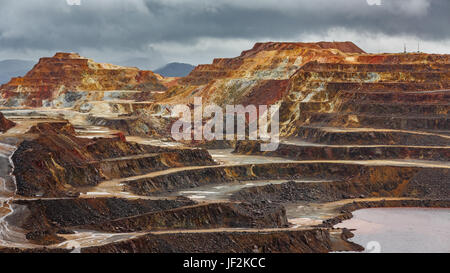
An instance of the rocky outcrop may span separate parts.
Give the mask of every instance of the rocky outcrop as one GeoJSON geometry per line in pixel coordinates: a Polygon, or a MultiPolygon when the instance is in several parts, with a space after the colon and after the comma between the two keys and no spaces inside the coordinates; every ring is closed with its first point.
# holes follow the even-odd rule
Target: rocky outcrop
{"type": "Polygon", "coordinates": [[[104,198],[75,198],[36,200],[17,200],[12,205],[17,214],[8,218],[9,223],[26,231],[27,238],[33,243],[48,245],[59,243],[65,241],[57,234],[73,234],[73,229],[92,230],[113,233],[136,232],[167,230],[211,229],[228,228],[279,228],[288,227],[285,208],[279,205],[248,203],[220,203],[198,204],[186,198],[179,197],[175,199],[148,200],[136,199],[104,198]]]}
{"type": "Polygon", "coordinates": [[[350,145],[346,146],[329,145],[317,145],[305,143],[293,144],[281,143],[276,151],[262,152],[261,147],[261,142],[253,141],[241,141],[236,144],[235,152],[241,154],[253,154],[269,156],[278,156],[290,158],[296,160],[364,160],[387,159],[412,159],[423,160],[446,161],[450,158],[450,147],[443,146],[437,147],[430,146],[426,147],[416,146],[403,146],[387,145],[365,146],[350,145]]]}
{"type": "Polygon", "coordinates": [[[3,114],[0,111],[0,133],[3,132],[5,132],[11,128],[15,126],[15,123],[5,118],[3,114]]]}
{"type": "MultiPolygon", "coordinates": [[[[421,91],[434,91],[450,88],[450,55],[428,54],[367,54],[352,43],[322,43],[258,43],[251,50],[245,51],[238,57],[226,59],[215,59],[212,64],[198,66],[187,76],[179,80],[177,84],[158,97],[157,104],[166,109],[175,104],[191,104],[194,97],[202,97],[204,103],[214,103],[220,106],[231,105],[280,105],[280,114],[281,136],[303,136],[302,131],[305,127],[344,127],[349,128],[370,127],[401,130],[441,130],[449,127],[446,109],[448,105],[445,101],[448,92],[434,93],[425,93],[421,91]],[[374,106],[372,98],[377,102],[374,106]]],[[[397,136],[387,136],[395,140],[397,136]]],[[[415,142],[411,138],[408,142],[415,142]]]]}
{"type": "Polygon", "coordinates": [[[215,232],[193,233],[178,233],[154,235],[151,234],[139,237],[135,239],[124,242],[118,242],[98,247],[94,247],[83,249],[83,253],[174,253],[326,253],[333,250],[333,245],[330,234],[327,230],[317,229],[312,230],[298,231],[274,231],[261,233],[253,232],[215,232]]]}
{"type": "Polygon", "coordinates": [[[125,116],[118,117],[90,116],[87,119],[90,124],[95,125],[105,126],[109,128],[123,132],[127,135],[136,136],[150,136],[156,138],[164,138],[168,136],[172,125],[176,120],[169,118],[164,119],[156,118],[150,115],[146,115],[145,113],[141,113],[141,115],[125,116]]]}
{"type": "Polygon", "coordinates": [[[288,183],[267,185],[259,187],[254,187],[243,189],[233,194],[230,199],[244,201],[267,200],[280,203],[304,201],[315,202],[327,202],[364,197],[410,197],[426,199],[431,199],[448,200],[450,196],[448,192],[450,181],[450,173],[449,169],[406,168],[399,170],[395,167],[384,167],[381,169],[371,167],[365,170],[360,170],[360,174],[353,176],[350,170],[347,174],[354,177],[342,177],[341,181],[319,182],[298,182],[292,181],[288,183]]]}
{"type": "Polygon", "coordinates": [[[404,196],[425,197],[439,192],[439,187],[432,188],[433,183],[420,186],[422,190],[413,191],[407,189],[420,188],[411,182],[425,172],[435,172],[436,179],[444,181],[441,186],[447,185],[449,180],[449,169],[381,165],[364,165],[356,163],[318,162],[293,163],[265,164],[202,168],[176,171],[150,177],[138,177],[124,181],[126,189],[140,195],[153,195],[212,184],[228,183],[238,181],[291,179],[292,180],[313,179],[330,181],[318,183],[313,182],[309,183],[304,182],[287,184],[271,185],[260,187],[248,188],[240,191],[238,200],[257,200],[260,195],[262,200],[268,199],[276,201],[313,200],[338,200],[363,194],[369,196],[404,196]],[[270,192],[266,197],[265,191],[270,192]],[[291,196],[285,198],[284,194],[291,196]],[[292,191],[297,192],[291,195],[292,191]]]}
{"type": "Polygon", "coordinates": [[[75,53],[56,53],[52,58],[41,58],[39,62],[24,77],[14,78],[8,83],[0,86],[1,104],[7,106],[25,106],[40,107],[44,106],[61,107],[66,107],[76,101],[88,100],[86,91],[140,90],[141,91],[159,91],[167,89],[161,82],[162,77],[150,71],[142,71],[136,68],[116,66],[116,65],[97,63],[89,59],[82,57],[75,53]]]}
{"type": "Polygon", "coordinates": [[[267,43],[257,43],[251,50],[245,51],[238,57],[226,59],[215,59],[212,64],[198,66],[187,76],[181,79],[178,85],[168,90],[163,96],[161,104],[177,102],[189,103],[190,94],[195,92],[196,96],[200,96],[206,101],[213,102],[222,106],[228,104],[263,104],[267,105],[275,103],[284,97],[286,93],[289,79],[302,65],[310,61],[319,59],[332,61],[342,59],[348,54],[365,53],[351,42],[340,42],[332,43],[328,42],[312,43],[285,43],[269,42],[267,43]]]}
{"type": "Polygon", "coordinates": [[[14,209],[20,212],[20,217],[9,217],[8,221],[16,226],[26,230],[29,236],[35,235],[35,241],[39,234],[48,234],[65,233],[69,232],[73,227],[87,225],[94,226],[100,229],[99,226],[106,221],[110,221],[122,218],[171,209],[196,204],[192,201],[187,199],[149,200],[144,200],[140,199],[132,200],[116,198],[67,198],[65,199],[35,200],[18,200],[13,203],[14,209]]]}
{"type": "Polygon", "coordinates": [[[374,167],[363,168],[359,170],[359,174],[353,173],[349,167],[347,170],[347,177],[336,178],[336,181],[322,182],[298,182],[292,181],[288,183],[267,185],[259,187],[254,187],[243,189],[233,194],[230,199],[244,201],[267,200],[280,203],[304,201],[315,202],[327,202],[364,197],[409,197],[429,199],[431,198],[445,200],[449,199],[448,189],[450,181],[450,173],[449,169],[405,168],[386,166],[380,168],[374,167]],[[432,174],[431,178],[426,176],[432,174]]]}
{"type": "Polygon", "coordinates": [[[230,228],[280,228],[287,227],[288,223],[284,206],[266,204],[234,203],[207,203],[151,213],[141,214],[136,216],[123,218],[94,225],[88,225],[81,227],[84,229],[105,231],[106,232],[126,232],[147,231],[170,230],[207,229],[230,228]]]}
{"type": "MultiPolygon", "coordinates": [[[[362,251],[363,247],[347,241],[347,236],[340,232],[332,232],[327,229],[322,229],[316,228],[305,230],[266,230],[263,232],[253,232],[247,231],[237,232],[202,232],[184,233],[150,234],[145,235],[129,240],[125,240],[100,246],[94,246],[81,249],[81,253],[246,253],[250,254],[267,253],[327,253],[335,251],[362,251]],[[197,243],[202,241],[202,245],[197,243]]],[[[35,248],[31,249],[9,248],[0,248],[0,253],[67,253],[72,250],[57,248],[35,248]]]]}
{"type": "MultiPolygon", "coordinates": [[[[446,92],[422,92],[426,90],[435,91],[450,87],[450,78],[448,62],[429,63],[425,62],[427,55],[418,54],[415,61],[408,59],[411,63],[390,64],[340,63],[319,63],[315,62],[304,65],[290,80],[290,86],[286,96],[283,100],[280,113],[284,126],[282,135],[301,135],[302,126],[358,128],[381,128],[395,130],[427,130],[448,129],[448,123],[445,100],[433,102],[435,96],[447,96],[446,92]]],[[[443,61],[448,61],[447,56],[443,55],[443,61]]]]}
{"type": "Polygon", "coordinates": [[[450,146],[450,138],[445,135],[439,134],[425,134],[420,132],[384,129],[377,130],[371,129],[346,128],[346,129],[315,126],[303,126],[298,129],[298,138],[306,142],[313,143],[333,145],[394,145],[419,146],[427,146],[431,147],[436,146],[450,146]]]}
{"type": "Polygon", "coordinates": [[[170,149],[129,143],[119,136],[115,138],[101,139],[88,139],[75,137],[73,126],[65,122],[58,123],[45,123],[32,127],[29,133],[35,136],[22,142],[14,154],[13,159],[15,166],[14,174],[17,182],[17,194],[24,196],[44,196],[48,197],[77,195],[77,187],[95,186],[103,180],[141,174],[145,172],[154,171],[185,165],[211,165],[215,163],[207,152],[203,150],[170,149]]]}

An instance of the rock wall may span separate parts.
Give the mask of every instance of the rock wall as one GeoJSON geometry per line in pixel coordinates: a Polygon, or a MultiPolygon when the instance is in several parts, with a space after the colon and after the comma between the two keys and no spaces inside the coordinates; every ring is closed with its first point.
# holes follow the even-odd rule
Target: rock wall
{"type": "Polygon", "coordinates": [[[351,42],[337,43],[282,43],[271,42],[267,43],[257,43],[251,50],[245,51],[238,57],[226,59],[215,59],[212,64],[198,66],[186,77],[181,79],[178,85],[170,89],[163,95],[161,103],[189,103],[189,94],[195,92],[196,96],[201,96],[205,101],[212,102],[222,106],[228,104],[273,104],[280,100],[285,94],[289,78],[304,64],[313,60],[322,60],[337,61],[349,54],[363,53],[363,51],[351,42]]]}
{"type": "Polygon", "coordinates": [[[5,118],[3,114],[0,111],[0,132],[5,132],[11,128],[15,126],[15,123],[5,118]]]}
{"type": "MultiPolygon", "coordinates": [[[[432,194],[439,195],[439,187],[432,187],[433,183],[417,185],[413,183],[414,179],[426,172],[435,172],[436,179],[443,181],[441,187],[447,185],[450,180],[450,173],[448,169],[392,166],[367,166],[356,163],[316,162],[299,163],[265,164],[206,168],[180,171],[148,178],[141,178],[125,182],[125,189],[140,195],[153,195],[210,184],[216,184],[240,181],[282,179],[314,179],[318,180],[325,179],[330,182],[292,183],[249,188],[240,191],[237,200],[244,200],[248,201],[260,199],[292,201],[297,200],[338,200],[360,195],[371,196],[402,196],[425,197],[432,194]],[[413,192],[412,188],[420,189],[413,192]]],[[[444,191],[441,198],[449,198],[444,191]]]]}
{"type": "Polygon", "coordinates": [[[173,234],[148,235],[124,242],[120,242],[92,248],[83,249],[83,253],[191,253],[326,253],[333,250],[333,246],[329,232],[325,230],[315,229],[316,230],[296,231],[281,231],[265,232],[264,234],[243,232],[223,233],[219,232],[199,233],[173,234]],[[197,243],[202,241],[202,245],[197,243]]]}
{"type": "Polygon", "coordinates": [[[25,106],[40,107],[65,107],[75,101],[84,99],[89,100],[87,91],[139,90],[142,91],[159,91],[167,89],[161,82],[162,77],[150,71],[142,71],[136,68],[126,67],[122,67],[114,65],[97,63],[89,59],[82,57],[75,53],[56,53],[52,58],[41,58],[34,68],[23,77],[14,78],[8,83],[0,86],[1,104],[5,106],[14,106],[21,107],[25,106]]]}
{"type": "MultiPolygon", "coordinates": [[[[305,145],[292,145],[281,143],[276,151],[266,152],[261,152],[261,143],[254,141],[239,141],[236,146],[235,152],[241,154],[247,154],[271,156],[285,157],[297,160],[359,160],[400,159],[398,158],[407,159],[427,160],[440,161],[447,161],[450,156],[450,148],[446,147],[397,146],[353,146],[350,140],[346,143],[350,146],[327,146],[313,145],[309,146],[305,145]]],[[[443,139],[448,143],[450,139],[443,139]]]]}
{"type": "Polygon", "coordinates": [[[281,228],[289,226],[284,207],[277,205],[268,205],[244,203],[204,203],[202,204],[151,213],[142,214],[137,216],[119,219],[102,223],[95,225],[88,225],[81,227],[91,230],[98,230],[108,232],[130,232],[143,231],[174,230],[233,228],[281,228]]]}
{"type": "MultiPolygon", "coordinates": [[[[449,63],[426,63],[427,54],[415,56],[416,61],[408,60],[414,63],[374,64],[357,63],[353,64],[339,63],[324,63],[312,62],[305,65],[290,79],[289,89],[281,103],[282,134],[287,136],[294,135],[301,135],[299,131],[304,126],[316,125],[334,127],[361,127],[399,129],[425,129],[434,130],[438,128],[445,129],[449,126],[445,111],[448,107],[444,101],[436,102],[437,105],[428,105],[425,101],[420,101],[419,97],[426,97],[428,102],[437,96],[447,96],[445,92],[438,94],[425,94],[419,91],[432,90],[440,90],[450,87],[449,63]],[[400,97],[408,97],[409,104],[400,97]],[[413,102],[420,106],[416,108],[412,106],[413,102]],[[375,101],[377,105],[369,105],[375,101]]],[[[444,54],[439,61],[448,61],[448,57],[444,54]]]]}
{"type": "MultiPolygon", "coordinates": [[[[448,200],[450,195],[448,189],[450,182],[450,171],[447,169],[405,168],[400,170],[395,167],[385,167],[381,168],[370,168],[362,170],[351,178],[341,178],[341,181],[319,182],[293,182],[243,189],[233,194],[232,200],[248,201],[265,200],[282,203],[289,202],[307,201],[314,202],[329,202],[347,199],[371,197],[408,197],[443,200],[448,200]]],[[[347,175],[352,176],[350,170],[347,175]]]]}
{"type": "Polygon", "coordinates": [[[64,199],[18,200],[13,203],[14,210],[18,212],[15,216],[8,217],[8,221],[12,224],[24,230],[28,238],[36,243],[48,245],[56,238],[58,238],[57,233],[62,234],[73,233],[72,228],[76,226],[88,225],[97,226],[107,221],[153,212],[172,209],[180,207],[192,205],[196,203],[187,199],[161,200],[146,200],[138,199],[134,200],[115,198],[68,198],[64,199]]]}
{"type": "Polygon", "coordinates": [[[35,137],[23,141],[19,146],[13,157],[15,168],[14,173],[17,183],[17,194],[24,196],[43,196],[47,197],[64,196],[72,196],[77,194],[77,187],[95,186],[101,181],[133,175],[138,175],[145,172],[161,170],[173,167],[188,165],[213,165],[214,162],[211,157],[205,150],[165,149],[158,147],[128,143],[119,137],[106,139],[86,139],[76,137],[72,126],[64,122],[50,124],[46,123],[35,126],[28,131],[35,137]]]}
{"type": "MultiPolygon", "coordinates": [[[[430,101],[432,94],[425,95],[418,93],[413,96],[393,91],[415,91],[450,89],[450,59],[449,55],[429,54],[367,54],[350,42],[342,43],[258,43],[251,50],[245,51],[238,57],[226,59],[215,59],[212,64],[197,66],[188,76],[181,79],[165,93],[158,96],[155,103],[166,109],[175,104],[189,104],[193,102],[193,97],[202,97],[204,103],[214,103],[220,106],[231,105],[280,105],[281,136],[300,136],[299,127],[319,123],[334,126],[354,127],[374,125],[381,128],[386,122],[386,118],[360,114],[361,118],[357,124],[348,122],[350,113],[404,113],[404,111],[416,111],[417,115],[430,114],[445,115],[445,106],[428,106],[419,99],[423,97],[430,101]],[[348,99],[348,96],[366,96],[372,97],[392,97],[387,106],[375,106],[369,109],[370,99],[359,98],[348,99]],[[424,105],[420,108],[397,104],[405,99],[424,105]],[[354,108],[363,101],[367,101],[360,109],[354,108]]],[[[388,124],[390,128],[407,129],[421,128],[433,130],[449,127],[446,117],[438,121],[426,118],[414,120],[399,118],[388,124]]],[[[435,94],[436,99],[449,94],[435,94]]]]}

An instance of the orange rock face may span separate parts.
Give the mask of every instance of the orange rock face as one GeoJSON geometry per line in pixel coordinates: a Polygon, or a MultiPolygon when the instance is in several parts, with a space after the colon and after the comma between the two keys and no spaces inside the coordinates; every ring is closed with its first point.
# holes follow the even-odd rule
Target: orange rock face
{"type": "Polygon", "coordinates": [[[347,127],[371,127],[397,129],[427,129],[431,130],[448,129],[448,120],[446,116],[448,109],[446,96],[448,92],[442,92],[450,87],[450,62],[449,55],[407,54],[366,55],[347,57],[339,63],[324,62],[311,62],[305,65],[291,77],[289,86],[281,106],[282,116],[285,126],[282,130],[284,135],[298,134],[298,128],[303,125],[314,126],[347,127]],[[442,100],[433,99],[439,94],[442,100]],[[436,102],[430,105],[430,98],[436,102]]]}
{"type": "MultiPolygon", "coordinates": [[[[374,93],[383,91],[396,91],[394,102],[402,98],[400,91],[421,91],[446,89],[450,87],[450,55],[416,53],[400,54],[368,54],[351,42],[287,43],[270,43],[257,43],[251,50],[245,51],[238,57],[226,59],[216,59],[210,65],[200,65],[186,77],[179,80],[177,85],[169,89],[160,99],[160,104],[191,103],[194,96],[201,96],[203,101],[212,102],[222,106],[230,104],[280,105],[280,120],[282,124],[282,137],[297,134],[298,126],[306,123],[327,121],[327,114],[335,113],[340,110],[339,106],[347,102],[351,105],[359,101],[346,98],[356,92],[356,96],[362,96],[361,92],[365,91],[374,93]]],[[[352,120],[343,121],[333,120],[330,125],[352,126],[352,120]]],[[[404,111],[408,111],[407,106],[402,106],[404,111]]],[[[353,126],[358,126],[358,122],[354,122],[353,126]]],[[[419,102],[420,93],[416,94],[419,102]]],[[[381,98],[380,94],[372,94],[381,98]]],[[[409,100],[414,96],[409,95],[409,100]]]]}
{"type": "Polygon", "coordinates": [[[212,64],[198,66],[186,77],[179,80],[177,86],[170,88],[162,99],[162,103],[187,102],[194,91],[197,96],[201,96],[206,100],[220,105],[229,104],[270,104],[281,98],[285,93],[288,79],[304,64],[314,60],[334,62],[339,62],[346,57],[365,53],[361,49],[351,42],[291,43],[270,42],[266,43],[257,43],[251,50],[245,51],[239,56],[235,58],[223,58],[215,59],[212,64]],[[262,88],[267,90],[264,92],[260,92],[262,88]]]}
{"type": "Polygon", "coordinates": [[[38,107],[43,106],[43,102],[54,100],[60,95],[65,92],[88,91],[134,90],[146,91],[159,90],[165,90],[166,88],[161,82],[162,77],[150,71],[142,71],[136,68],[97,63],[89,59],[81,57],[75,53],[57,53],[54,57],[48,58],[41,58],[32,70],[27,73],[24,77],[12,78],[10,82],[1,86],[0,91],[3,105],[10,106],[27,106],[38,107]]]}

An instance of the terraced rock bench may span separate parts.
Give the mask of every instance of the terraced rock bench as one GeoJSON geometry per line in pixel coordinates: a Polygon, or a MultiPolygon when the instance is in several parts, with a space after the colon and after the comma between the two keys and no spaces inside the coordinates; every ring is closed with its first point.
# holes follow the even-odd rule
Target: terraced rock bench
{"type": "Polygon", "coordinates": [[[214,165],[214,162],[206,150],[198,149],[185,149],[165,148],[129,143],[119,136],[115,138],[95,139],[78,138],[75,134],[75,129],[66,122],[47,124],[40,124],[30,129],[31,138],[21,142],[12,158],[15,166],[14,173],[17,183],[17,193],[23,196],[63,197],[76,195],[80,187],[93,187],[105,180],[119,178],[176,167],[198,165],[214,165]]]}
{"type": "Polygon", "coordinates": [[[268,152],[261,152],[261,142],[253,141],[241,141],[236,144],[235,153],[244,154],[262,155],[269,156],[286,157],[295,160],[375,160],[394,159],[443,161],[447,162],[450,157],[450,146],[413,146],[391,145],[323,145],[312,143],[298,141],[294,140],[281,143],[276,151],[268,152]]]}

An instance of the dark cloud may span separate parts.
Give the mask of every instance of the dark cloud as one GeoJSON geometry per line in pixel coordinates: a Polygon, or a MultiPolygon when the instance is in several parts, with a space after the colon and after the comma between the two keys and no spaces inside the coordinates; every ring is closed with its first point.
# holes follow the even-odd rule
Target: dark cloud
{"type": "MultiPolygon", "coordinates": [[[[339,29],[341,33],[359,33],[363,36],[378,35],[385,37],[394,37],[407,36],[437,46],[450,40],[450,0],[382,0],[381,5],[377,5],[378,0],[245,0],[92,0],[81,0],[81,6],[70,6],[63,0],[24,1],[2,0],[0,14],[2,21],[0,28],[0,57],[8,55],[29,56],[58,50],[84,52],[95,55],[89,57],[122,61],[145,58],[155,60],[153,66],[159,65],[167,60],[172,60],[182,53],[171,55],[169,50],[160,50],[163,45],[187,48],[186,52],[193,51],[203,39],[209,39],[218,43],[242,39],[250,41],[267,40],[295,40],[304,37],[329,37],[330,30],[339,29]]],[[[237,50],[226,52],[217,43],[217,53],[211,44],[204,54],[227,54],[237,50]]],[[[203,61],[211,56],[196,57],[190,61],[203,61]]],[[[380,40],[381,50],[389,47],[380,40]]]]}

